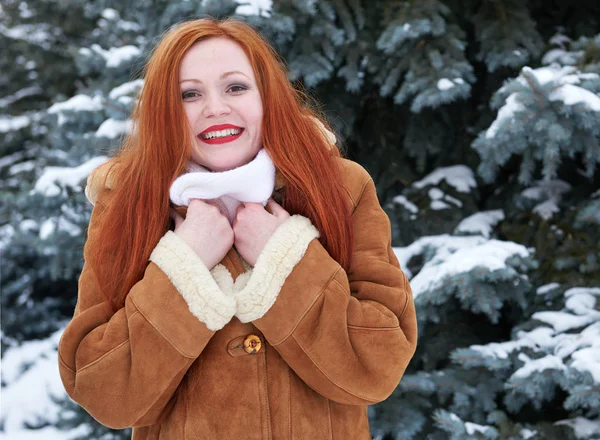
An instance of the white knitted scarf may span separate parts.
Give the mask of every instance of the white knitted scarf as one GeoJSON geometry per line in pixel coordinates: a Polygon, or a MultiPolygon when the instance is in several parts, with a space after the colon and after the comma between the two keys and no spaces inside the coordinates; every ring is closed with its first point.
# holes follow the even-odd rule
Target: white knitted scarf
{"type": "Polygon", "coordinates": [[[220,172],[211,172],[198,164],[190,162],[187,173],[180,176],[174,181],[170,189],[170,199],[175,205],[188,206],[191,199],[214,200],[227,215],[231,224],[234,220],[237,207],[242,202],[256,202],[265,205],[273,193],[275,182],[275,166],[265,150],[261,149],[253,160],[246,164],[231,170],[220,172]]]}

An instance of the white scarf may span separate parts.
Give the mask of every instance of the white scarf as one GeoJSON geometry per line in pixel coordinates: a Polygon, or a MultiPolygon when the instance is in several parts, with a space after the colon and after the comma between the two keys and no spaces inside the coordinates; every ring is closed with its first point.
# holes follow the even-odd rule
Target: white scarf
{"type": "Polygon", "coordinates": [[[190,162],[187,173],[180,176],[174,181],[170,189],[170,199],[175,205],[188,206],[191,199],[215,200],[222,210],[228,217],[231,225],[234,220],[237,207],[242,202],[256,202],[265,205],[273,192],[275,184],[275,166],[265,150],[261,149],[253,160],[246,164],[231,170],[220,172],[211,172],[198,164],[190,162]]]}

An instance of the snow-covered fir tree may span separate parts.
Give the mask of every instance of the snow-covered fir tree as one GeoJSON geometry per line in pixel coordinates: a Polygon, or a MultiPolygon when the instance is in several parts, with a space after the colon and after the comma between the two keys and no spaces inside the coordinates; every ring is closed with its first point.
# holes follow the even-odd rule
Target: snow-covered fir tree
{"type": "Polygon", "coordinates": [[[0,439],[89,439],[130,438],[130,430],[113,431],[97,423],[65,395],[57,372],[56,345],[75,305],[86,228],[91,210],[83,192],[87,175],[108,158],[131,128],[130,115],[143,84],[142,67],[159,35],[176,22],[203,15],[242,17],[258,28],[284,56],[293,84],[315,98],[337,133],[339,141],[350,158],[364,165],[375,179],[382,204],[390,216],[395,253],[411,281],[420,326],[417,352],[395,393],[385,402],[368,408],[374,439],[600,439],[600,233],[600,4],[581,1],[428,0],[424,1],[310,0],[237,1],[229,0],[134,0],[126,3],[112,0],[4,0],[0,8],[0,279],[2,315],[2,410],[0,414],[0,439]]]}

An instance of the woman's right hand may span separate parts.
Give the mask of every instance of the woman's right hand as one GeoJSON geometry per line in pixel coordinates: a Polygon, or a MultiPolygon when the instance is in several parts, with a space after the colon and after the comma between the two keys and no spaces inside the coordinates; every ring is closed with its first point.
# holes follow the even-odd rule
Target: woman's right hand
{"type": "Polygon", "coordinates": [[[218,207],[210,203],[205,202],[199,199],[192,199],[189,203],[185,219],[171,208],[171,215],[174,219],[175,223],[175,227],[174,232],[186,242],[195,252],[201,259],[209,270],[210,270],[220,262],[234,244],[234,233],[227,217],[223,215],[218,207]]]}

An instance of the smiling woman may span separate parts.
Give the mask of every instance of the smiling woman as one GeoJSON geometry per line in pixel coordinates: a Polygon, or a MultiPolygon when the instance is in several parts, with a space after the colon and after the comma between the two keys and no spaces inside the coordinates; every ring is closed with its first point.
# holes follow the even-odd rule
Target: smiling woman
{"type": "Polygon", "coordinates": [[[80,277],[77,305],[59,343],[59,370],[67,393],[101,423],[113,428],[133,427],[133,440],[230,439],[370,439],[367,406],[383,401],[395,390],[415,350],[417,335],[415,310],[411,289],[391,247],[390,221],[379,203],[372,178],[362,166],[342,157],[328,126],[291,85],[279,59],[267,42],[247,24],[233,20],[199,19],[180,24],[165,35],[146,66],[144,87],[133,115],[135,127],[118,154],[89,177],[85,193],[94,205],[84,252],[85,264],[80,277]]]}
{"type": "Polygon", "coordinates": [[[263,112],[262,101],[250,61],[240,46],[228,38],[218,37],[196,43],[187,51],[182,60],[179,74],[185,112],[193,140],[191,156],[194,161],[212,171],[224,171],[233,169],[247,163],[255,157],[262,145],[261,132],[263,112]]]}

